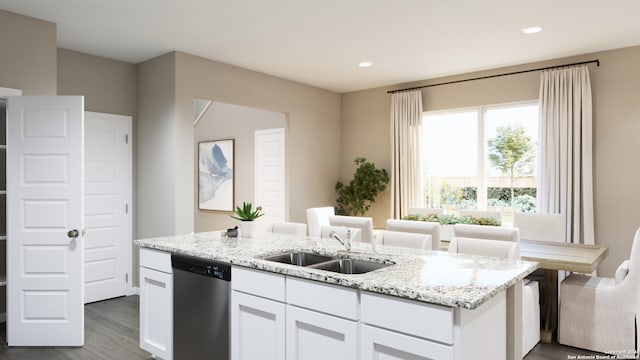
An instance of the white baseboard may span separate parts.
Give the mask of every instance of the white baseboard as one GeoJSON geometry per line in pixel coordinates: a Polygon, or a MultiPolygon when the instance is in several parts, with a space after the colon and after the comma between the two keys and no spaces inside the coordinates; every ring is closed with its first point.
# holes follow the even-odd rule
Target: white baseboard
{"type": "Polygon", "coordinates": [[[139,287],[131,287],[127,289],[127,293],[126,296],[139,295],[140,295],[140,291],[139,287]]]}

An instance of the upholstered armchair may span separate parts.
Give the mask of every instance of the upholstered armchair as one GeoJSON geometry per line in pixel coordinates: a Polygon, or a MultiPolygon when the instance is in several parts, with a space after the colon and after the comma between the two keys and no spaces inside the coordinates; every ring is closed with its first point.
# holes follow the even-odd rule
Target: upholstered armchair
{"type": "Polygon", "coordinates": [[[329,222],[329,217],[335,215],[334,207],[317,207],[315,208],[308,208],[306,211],[309,236],[314,237],[321,237],[321,227],[330,225],[329,222]]]}
{"type": "Polygon", "coordinates": [[[512,228],[493,226],[474,225],[464,224],[456,224],[454,227],[454,237],[464,237],[495,240],[510,241],[519,242],[520,238],[519,231],[517,228],[512,228]]]}
{"type": "Polygon", "coordinates": [[[427,249],[431,250],[432,246],[432,236],[427,234],[405,232],[391,231],[386,230],[379,233],[376,237],[374,242],[378,244],[402,247],[416,248],[421,249],[427,249]]]}
{"type": "Polygon", "coordinates": [[[345,226],[349,227],[358,228],[361,230],[361,241],[367,243],[371,243],[373,240],[373,221],[371,217],[345,216],[336,215],[338,216],[329,216],[329,225],[334,226],[345,226]]]}
{"type": "Polygon", "coordinates": [[[294,235],[305,236],[307,235],[307,224],[302,223],[288,222],[275,222],[267,230],[273,233],[294,235]]]}
{"type": "Polygon", "coordinates": [[[637,332],[636,328],[640,287],[640,228],[635,234],[629,260],[625,261],[619,266],[614,278],[593,277],[579,274],[573,274],[564,279],[560,287],[560,304],[558,341],[562,344],[607,353],[636,349],[637,332]]]}
{"type": "Polygon", "coordinates": [[[405,220],[388,219],[386,223],[387,230],[392,231],[426,234],[431,235],[431,250],[441,251],[440,223],[431,222],[406,220],[405,220]]]}

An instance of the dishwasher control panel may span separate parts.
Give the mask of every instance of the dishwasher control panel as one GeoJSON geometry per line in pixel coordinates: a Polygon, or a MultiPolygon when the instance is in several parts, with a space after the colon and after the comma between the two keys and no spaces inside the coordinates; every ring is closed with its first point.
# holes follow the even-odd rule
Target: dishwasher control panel
{"type": "Polygon", "coordinates": [[[219,279],[227,281],[231,281],[231,265],[209,261],[197,258],[178,255],[172,255],[171,259],[173,268],[201,275],[219,279]]]}

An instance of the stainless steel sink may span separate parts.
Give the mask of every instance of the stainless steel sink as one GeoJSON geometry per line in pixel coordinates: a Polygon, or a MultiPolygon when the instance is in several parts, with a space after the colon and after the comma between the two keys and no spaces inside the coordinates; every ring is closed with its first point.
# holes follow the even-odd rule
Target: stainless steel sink
{"type": "Polygon", "coordinates": [[[383,263],[361,260],[345,258],[347,259],[337,259],[319,263],[307,267],[311,268],[346,274],[361,274],[366,273],[386,267],[395,264],[393,263],[383,263]]]}
{"type": "Polygon", "coordinates": [[[314,253],[298,251],[294,251],[263,257],[260,258],[264,260],[310,268],[339,273],[346,274],[361,274],[376,270],[395,264],[394,262],[379,262],[368,260],[362,260],[342,257],[345,255],[337,256],[318,255],[314,253]]]}
{"type": "Polygon", "coordinates": [[[336,259],[336,257],[328,256],[305,252],[289,252],[281,254],[265,257],[262,259],[266,260],[281,263],[288,264],[300,266],[307,266],[331,260],[336,259]]]}

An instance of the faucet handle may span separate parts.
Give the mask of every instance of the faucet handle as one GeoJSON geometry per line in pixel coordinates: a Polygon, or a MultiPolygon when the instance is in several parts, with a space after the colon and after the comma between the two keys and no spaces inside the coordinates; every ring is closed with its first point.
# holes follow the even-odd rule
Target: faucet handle
{"type": "Polygon", "coordinates": [[[350,240],[351,236],[351,231],[348,227],[346,230],[347,240],[348,241],[350,240]]]}

